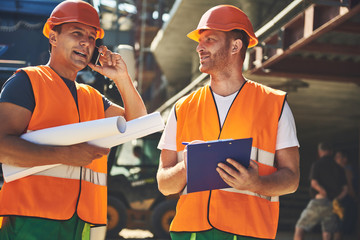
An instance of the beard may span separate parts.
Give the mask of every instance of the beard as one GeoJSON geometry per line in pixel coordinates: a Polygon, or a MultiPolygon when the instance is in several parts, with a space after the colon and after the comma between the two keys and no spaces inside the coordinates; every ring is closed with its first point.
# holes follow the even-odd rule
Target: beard
{"type": "Polygon", "coordinates": [[[204,63],[200,63],[200,64],[199,68],[200,72],[210,74],[217,71],[221,71],[223,70],[229,65],[228,62],[230,58],[229,53],[230,46],[228,44],[224,44],[224,46],[223,46],[215,52],[211,53],[204,63]]]}

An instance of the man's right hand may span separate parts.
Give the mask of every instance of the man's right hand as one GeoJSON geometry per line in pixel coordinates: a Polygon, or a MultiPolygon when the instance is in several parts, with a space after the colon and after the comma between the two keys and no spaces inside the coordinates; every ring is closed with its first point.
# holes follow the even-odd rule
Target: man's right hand
{"type": "Polygon", "coordinates": [[[311,187],[314,189],[318,192],[315,196],[316,199],[322,199],[327,197],[327,193],[325,189],[319,184],[317,180],[313,179],[311,181],[311,187]]]}
{"type": "MultiPolygon", "coordinates": [[[[89,164],[94,160],[100,158],[104,155],[108,154],[110,150],[109,148],[104,148],[88,144],[89,143],[82,143],[73,145],[64,148],[65,152],[63,152],[67,155],[62,155],[63,159],[61,161],[63,164],[75,166],[85,166],[89,164]]],[[[59,147],[62,148],[64,147],[59,147]]]]}

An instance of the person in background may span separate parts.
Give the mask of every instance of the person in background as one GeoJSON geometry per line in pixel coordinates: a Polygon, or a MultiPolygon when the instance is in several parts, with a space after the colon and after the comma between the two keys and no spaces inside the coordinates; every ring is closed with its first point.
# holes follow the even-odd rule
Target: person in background
{"type": "Polygon", "coordinates": [[[339,164],[345,170],[345,174],[347,182],[348,190],[348,194],[341,200],[340,204],[344,209],[344,214],[343,218],[341,222],[341,229],[340,234],[348,234],[352,233],[356,229],[357,215],[357,202],[359,201],[357,191],[355,190],[357,181],[356,175],[354,175],[354,171],[349,161],[349,157],[348,153],[344,150],[337,150],[335,153],[334,158],[337,164],[339,164]]]}
{"type": "Polygon", "coordinates": [[[328,143],[322,142],[318,144],[318,150],[319,160],[312,163],[310,175],[310,191],[311,199],[309,203],[302,213],[295,227],[294,240],[299,240],[304,239],[306,231],[310,231],[313,227],[319,223],[321,223],[322,231],[322,240],[330,240],[332,237],[339,238],[340,224],[338,216],[333,211],[333,200],[340,201],[347,195],[347,184],[344,170],[335,161],[333,155],[333,147],[328,143]]]}
{"type": "Polygon", "coordinates": [[[177,205],[176,214],[170,226],[171,239],[205,239],[209,240],[222,239],[275,239],[277,230],[279,211],[279,196],[296,191],[299,181],[299,148],[293,116],[286,100],[286,93],[265,86],[244,78],[242,70],[247,48],[255,46],[258,41],[253,31],[252,25],[245,13],[235,6],[227,5],[219,5],[208,10],[202,17],[197,29],[188,34],[189,38],[198,42],[196,50],[200,60],[199,70],[210,75],[210,84],[203,87],[178,101],[173,108],[158,146],[162,151],[157,176],[158,188],[164,195],[177,194],[181,195],[177,205]],[[185,147],[181,142],[192,142],[196,140],[207,141],[221,139],[236,139],[253,137],[253,142],[250,165],[248,169],[231,159],[226,160],[231,165],[219,164],[217,170],[221,177],[231,188],[191,193],[186,192],[186,162],[185,147]]]}
{"type": "Polygon", "coordinates": [[[123,116],[129,120],[145,115],[146,109],[128,74],[126,66],[120,55],[112,52],[105,46],[100,46],[98,50],[101,55],[99,59],[100,66],[89,63],[95,48],[96,39],[103,38],[104,32],[100,25],[99,17],[94,7],[84,1],[68,0],[56,6],[44,26],[43,33],[49,39],[50,49],[50,58],[47,65],[21,68],[4,84],[0,97],[0,162],[9,165],[28,168],[42,165],[57,164],[62,165],[4,184],[0,192],[0,216],[4,216],[0,231],[0,239],[42,240],[67,239],[77,240],[89,239],[90,225],[105,226],[107,222],[107,189],[106,182],[108,149],[94,146],[86,143],[67,146],[50,146],[31,143],[19,137],[24,133],[57,126],[117,116],[123,116]],[[94,70],[114,81],[124,101],[123,107],[111,102],[89,85],[80,84],[75,81],[78,72],[88,66],[94,70]]]}

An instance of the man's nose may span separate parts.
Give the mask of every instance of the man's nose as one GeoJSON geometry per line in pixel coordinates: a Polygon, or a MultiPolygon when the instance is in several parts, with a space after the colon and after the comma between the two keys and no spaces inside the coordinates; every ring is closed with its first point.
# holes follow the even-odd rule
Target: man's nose
{"type": "Polygon", "coordinates": [[[203,45],[202,46],[201,42],[199,42],[196,48],[196,51],[199,53],[204,50],[203,45]]]}
{"type": "Polygon", "coordinates": [[[81,40],[81,42],[80,42],[82,45],[89,46],[92,40],[88,37],[86,36],[84,36],[81,40]]]}

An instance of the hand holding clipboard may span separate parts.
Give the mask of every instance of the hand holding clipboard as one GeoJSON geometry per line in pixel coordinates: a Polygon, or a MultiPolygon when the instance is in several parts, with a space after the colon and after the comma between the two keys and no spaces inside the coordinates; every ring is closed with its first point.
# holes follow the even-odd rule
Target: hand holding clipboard
{"type": "Polygon", "coordinates": [[[190,144],[187,147],[187,191],[188,193],[208,190],[225,188],[229,188],[230,186],[224,182],[217,172],[216,169],[219,162],[226,163],[226,159],[229,158],[233,159],[240,163],[247,168],[249,166],[251,149],[252,147],[252,138],[246,138],[244,139],[239,139],[233,140],[229,139],[225,140],[219,140],[200,143],[190,144]]]}

